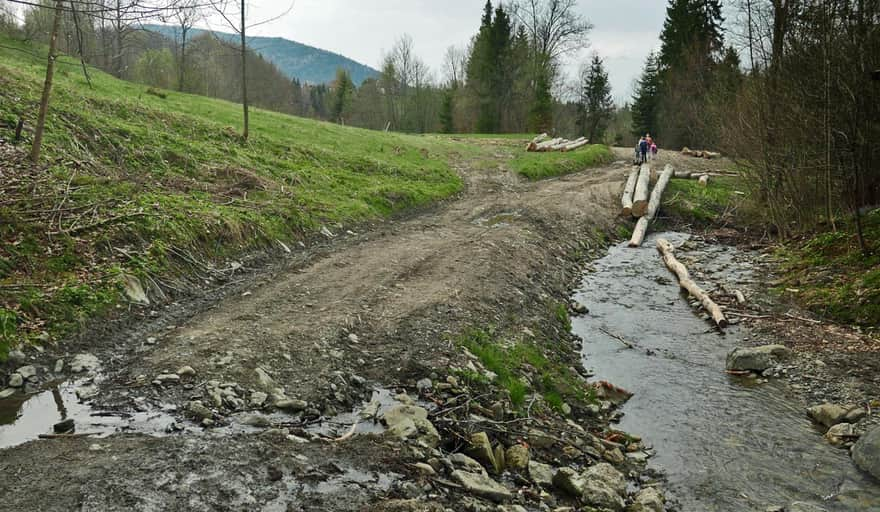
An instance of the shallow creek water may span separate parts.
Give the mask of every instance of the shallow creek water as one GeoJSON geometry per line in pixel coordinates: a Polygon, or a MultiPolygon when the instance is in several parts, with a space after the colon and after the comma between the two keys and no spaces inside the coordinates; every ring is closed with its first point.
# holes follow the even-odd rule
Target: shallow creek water
{"type": "MultiPolygon", "coordinates": [[[[574,298],[588,307],[590,314],[573,320],[573,330],[584,339],[583,364],[597,376],[636,393],[624,407],[620,429],[640,436],[658,452],[649,465],[666,473],[672,497],[685,512],[764,511],[767,506],[803,502],[830,511],[880,511],[880,484],[858,471],[845,450],[829,446],[804,414],[803,405],[788,393],[784,381],[759,384],[725,374],[725,356],[733,347],[750,344],[751,333],[745,326],[731,326],[721,335],[681,296],[675,276],[666,269],[655,247],[656,236],[663,236],[677,246],[689,238],[682,233],[664,233],[648,238],[641,249],[613,246],[606,257],[594,263],[574,298]],[[624,338],[636,346],[631,350],[608,333],[624,338]]],[[[694,249],[676,252],[680,260],[696,259],[699,264],[689,265],[693,278],[706,289],[711,287],[696,271],[710,272],[712,282],[723,280],[728,289],[760,287],[764,276],[751,274],[750,255],[725,246],[697,244],[694,249]]]]}

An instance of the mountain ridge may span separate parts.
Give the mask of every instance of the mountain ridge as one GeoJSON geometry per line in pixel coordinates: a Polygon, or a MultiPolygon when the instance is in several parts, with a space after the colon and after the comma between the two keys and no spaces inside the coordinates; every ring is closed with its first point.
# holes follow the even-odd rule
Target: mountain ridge
{"type": "MultiPolygon", "coordinates": [[[[346,69],[355,83],[360,85],[365,79],[379,76],[379,71],[371,67],[356,61],[341,54],[281,37],[248,36],[245,41],[249,48],[274,64],[283,73],[290,78],[313,84],[329,83],[334,80],[338,68],[346,69]]],[[[179,39],[180,29],[175,25],[144,25],[144,29],[174,40],[179,39]]],[[[189,38],[194,38],[207,33],[213,33],[226,42],[238,42],[239,35],[220,31],[191,28],[189,38]]]]}

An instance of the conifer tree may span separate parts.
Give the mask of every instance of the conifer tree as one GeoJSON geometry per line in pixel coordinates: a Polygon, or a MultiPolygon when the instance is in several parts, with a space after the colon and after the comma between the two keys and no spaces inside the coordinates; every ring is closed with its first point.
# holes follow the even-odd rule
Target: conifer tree
{"type": "Polygon", "coordinates": [[[632,113],[632,132],[636,137],[650,133],[657,135],[657,118],[659,102],[660,81],[657,56],[652,52],[647,59],[641,76],[639,80],[636,93],[633,98],[632,113]]]}
{"type": "Polygon", "coordinates": [[[614,111],[609,76],[599,55],[595,53],[589,67],[584,74],[581,95],[581,100],[579,104],[579,118],[582,132],[591,142],[598,143],[603,136],[609,120],[614,111]]]}

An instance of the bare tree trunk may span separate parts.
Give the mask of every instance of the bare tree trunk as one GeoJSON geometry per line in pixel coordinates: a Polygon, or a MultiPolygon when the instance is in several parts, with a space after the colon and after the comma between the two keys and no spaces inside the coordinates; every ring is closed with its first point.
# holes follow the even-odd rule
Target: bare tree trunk
{"type": "Polygon", "coordinates": [[[711,316],[716,325],[722,328],[727,326],[728,322],[720,308],[690,277],[687,268],[676,259],[674,255],[674,247],[671,243],[661,237],[656,243],[657,247],[660,252],[667,267],[677,276],[681,288],[685,289],[691,295],[700,301],[701,305],[711,316]]]}
{"type": "Polygon", "coordinates": [[[183,26],[185,27],[181,27],[181,46],[179,62],[178,79],[178,91],[183,92],[184,89],[186,57],[186,40],[188,29],[188,27],[183,26]]]}
{"type": "Polygon", "coordinates": [[[245,13],[245,0],[241,0],[241,29],[240,33],[241,37],[242,80],[242,92],[243,114],[244,125],[243,130],[243,139],[247,141],[249,134],[249,114],[247,88],[246,54],[246,36],[245,13]]]}
{"type": "Polygon", "coordinates": [[[55,61],[57,57],[56,50],[57,35],[59,30],[62,14],[63,0],[56,0],[52,31],[50,38],[46,75],[41,100],[32,149],[30,155],[30,159],[35,163],[39,161],[40,152],[52,85],[55,61]]]}

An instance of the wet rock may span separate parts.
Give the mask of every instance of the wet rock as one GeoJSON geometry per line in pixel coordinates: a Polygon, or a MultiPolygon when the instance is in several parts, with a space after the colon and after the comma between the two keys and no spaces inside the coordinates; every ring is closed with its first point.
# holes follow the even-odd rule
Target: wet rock
{"type": "Polygon", "coordinates": [[[206,418],[202,419],[201,424],[201,425],[206,428],[207,428],[211,427],[215,425],[215,421],[211,418],[206,418]]]}
{"type": "Polygon", "coordinates": [[[271,421],[267,417],[256,414],[252,414],[244,417],[241,421],[243,424],[259,428],[267,428],[272,425],[271,421]]]}
{"type": "Polygon", "coordinates": [[[187,404],[187,411],[198,419],[203,420],[201,419],[209,418],[213,417],[213,412],[200,401],[192,401],[187,404]]]}
{"type": "Polygon", "coordinates": [[[846,416],[844,420],[848,423],[856,423],[862,419],[867,416],[867,412],[865,408],[860,406],[855,406],[847,412],[846,416]]]}
{"type": "Polygon", "coordinates": [[[529,465],[530,456],[528,447],[520,444],[511,445],[506,451],[505,456],[505,465],[508,469],[515,470],[521,470],[526,469],[529,465]]]}
{"type": "Polygon", "coordinates": [[[267,402],[268,396],[265,392],[256,391],[251,394],[250,399],[250,405],[254,407],[261,407],[267,402]]]}
{"type": "Polygon", "coordinates": [[[848,423],[839,423],[829,428],[824,437],[832,446],[840,446],[852,440],[855,433],[853,424],[848,423]]]}
{"type": "Polygon", "coordinates": [[[22,387],[24,383],[24,379],[21,374],[16,373],[12,373],[9,377],[7,385],[12,388],[18,388],[22,387]]]}
{"type": "Polygon", "coordinates": [[[7,388],[1,391],[0,392],[0,399],[6,399],[12,396],[16,393],[16,389],[12,388],[7,388]]]}
{"type": "Polygon", "coordinates": [[[36,376],[37,372],[36,368],[31,365],[26,365],[28,366],[23,366],[17,369],[15,373],[21,376],[21,379],[28,380],[36,376]]]}
{"type": "Polygon", "coordinates": [[[54,373],[58,374],[62,372],[64,368],[65,363],[63,359],[58,359],[55,364],[54,367],[54,373]]]}
{"type": "Polygon", "coordinates": [[[73,419],[68,418],[64,420],[53,425],[53,431],[57,434],[61,434],[66,433],[73,432],[75,427],[75,423],[73,419]]]}
{"type": "Polygon", "coordinates": [[[746,347],[736,348],[727,355],[726,366],[728,370],[741,371],[752,371],[761,372],[776,365],[778,361],[783,360],[790,356],[790,350],[786,347],[782,345],[767,345],[756,347],[746,347]]]}
{"type": "Polygon", "coordinates": [[[635,496],[632,504],[627,508],[627,512],[664,512],[665,508],[664,506],[665,500],[664,495],[654,488],[649,487],[639,491],[635,496]]]}
{"type": "Polygon", "coordinates": [[[552,487],[555,470],[552,466],[535,461],[529,461],[528,468],[529,476],[534,483],[539,486],[546,489],[552,487]]]}
{"type": "Polygon", "coordinates": [[[430,448],[436,448],[440,441],[440,436],[433,424],[427,418],[427,410],[421,407],[412,405],[398,405],[386,411],[382,417],[392,435],[401,439],[407,439],[415,437],[416,441],[430,448]]]}
{"type": "Polygon", "coordinates": [[[274,381],[269,375],[266,371],[261,368],[256,368],[255,373],[256,373],[259,386],[264,389],[270,389],[274,387],[274,381]]]}
{"type": "Polygon", "coordinates": [[[196,375],[196,371],[190,366],[184,366],[180,368],[176,372],[178,376],[184,377],[194,376],[196,375]]]}
{"type": "Polygon", "coordinates": [[[479,432],[471,435],[469,439],[469,446],[467,452],[470,456],[486,467],[494,469],[496,467],[495,454],[488,436],[485,432],[479,432]]]}
{"type": "Polygon", "coordinates": [[[100,366],[100,362],[96,356],[88,353],[84,353],[80,354],[77,354],[72,360],[69,367],[71,372],[76,373],[90,372],[95,370],[100,366]]]}
{"type": "Polygon", "coordinates": [[[275,402],[274,406],[279,409],[292,412],[298,412],[303,411],[308,408],[308,402],[303,400],[286,398],[275,402]]]}
{"type": "Polygon", "coordinates": [[[98,395],[99,390],[97,386],[93,384],[85,385],[79,387],[75,390],[75,394],[80,401],[86,401],[91,399],[98,395]]]}
{"type": "Polygon", "coordinates": [[[448,459],[455,468],[462,469],[468,472],[475,473],[485,473],[485,468],[481,464],[472,458],[462,453],[455,453],[450,455],[448,459]]]}
{"type": "Polygon", "coordinates": [[[853,459],[856,465],[864,471],[872,475],[880,481],[880,427],[875,427],[860,438],[853,448],[852,453],[853,459]]]}
{"type": "Polygon", "coordinates": [[[619,448],[616,447],[609,450],[606,450],[603,454],[603,458],[609,462],[617,465],[622,464],[627,459],[619,448]]]}
{"type": "Polygon", "coordinates": [[[513,494],[505,487],[484,474],[466,472],[459,470],[451,472],[452,479],[458,483],[468,492],[477,496],[497,502],[509,501],[513,498],[513,494]]]}
{"type": "Polygon", "coordinates": [[[812,420],[826,427],[830,427],[846,420],[847,414],[854,408],[851,406],[843,406],[829,403],[825,403],[820,405],[814,406],[807,409],[808,414],[812,420]]]}

